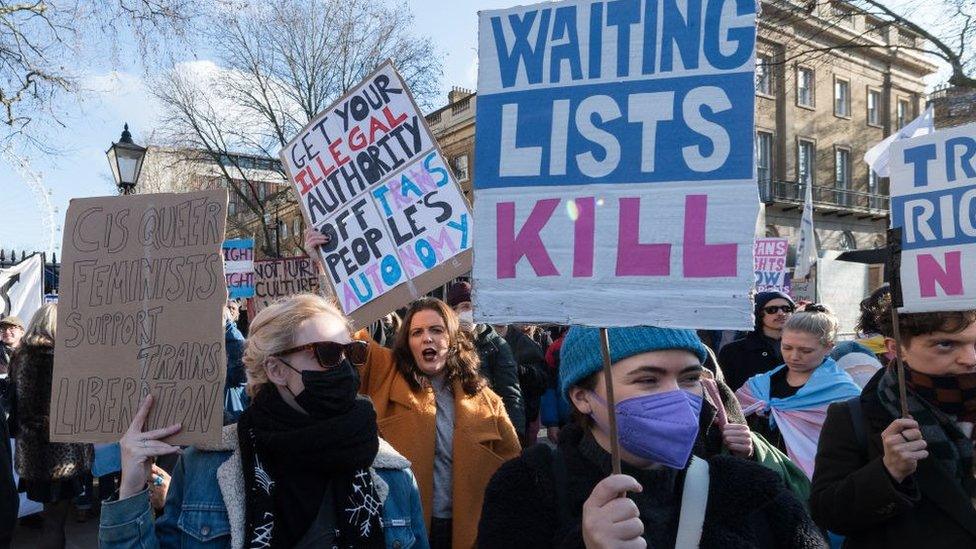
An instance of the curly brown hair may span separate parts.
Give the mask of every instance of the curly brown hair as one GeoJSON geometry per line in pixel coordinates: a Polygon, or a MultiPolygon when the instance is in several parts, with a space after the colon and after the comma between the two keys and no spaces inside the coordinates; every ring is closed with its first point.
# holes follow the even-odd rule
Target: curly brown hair
{"type": "MultiPolygon", "coordinates": [[[[899,314],[899,332],[905,346],[909,345],[913,337],[928,334],[935,332],[956,333],[961,332],[976,322],[976,310],[922,313],[905,313],[899,314]]],[[[891,315],[891,296],[890,287],[884,286],[860,303],[862,318],[859,324],[860,327],[876,328],[881,334],[887,337],[893,337],[894,330],[891,315]]]]}
{"type": "Polygon", "coordinates": [[[438,313],[444,322],[449,336],[449,349],[445,369],[447,381],[452,382],[458,379],[464,392],[470,396],[476,395],[487,386],[487,382],[480,373],[480,360],[470,335],[460,329],[459,321],[455,312],[444,302],[436,298],[424,297],[412,303],[397,334],[393,350],[396,367],[413,391],[430,386],[430,381],[417,365],[410,347],[410,333],[413,317],[421,311],[429,310],[438,313]]]}

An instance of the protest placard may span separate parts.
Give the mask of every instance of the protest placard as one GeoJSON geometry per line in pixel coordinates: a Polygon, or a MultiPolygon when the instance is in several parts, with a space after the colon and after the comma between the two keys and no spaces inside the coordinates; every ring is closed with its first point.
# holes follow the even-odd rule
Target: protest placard
{"type": "Polygon", "coordinates": [[[229,298],[233,299],[254,297],[254,239],[246,238],[226,240],[223,245],[224,269],[229,298]]]}
{"type": "Polygon", "coordinates": [[[358,327],[363,325],[471,270],[472,222],[467,204],[402,78],[388,60],[354,89],[311,122],[279,153],[287,173],[297,190],[307,224],[332,238],[320,251],[338,302],[358,327]]]}
{"type": "Polygon", "coordinates": [[[786,291],[787,285],[786,277],[787,273],[787,255],[789,243],[787,238],[756,238],[754,248],[755,287],[757,292],[770,291],[786,291]]]}
{"type": "Polygon", "coordinates": [[[255,314],[278,299],[287,296],[305,292],[318,293],[319,287],[319,279],[311,258],[307,256],[262,260],[254,262],[255,284],[252,313],[255,314]]]}
{"type": "Polygon", "coordinates": [[[475,319],[491,323],[534,322],[620,326],[636,324],[723,329],[752,329],[750,294],[754,283],[752,249],[759,206],[753,159],[755,28],[755,2],[695,2],[687,0],[616,2],[574,0],[480,12],[475,178],[475,319]]]}
{"type": "Polygon", "coordinates": [[[976,270],[976,160],[976,123],[940,130],[925,136],[897,141],[892,144],[890,163],[891,177],[891,227],[902,227],[900,283],[904,302],[901,312],[927,312],[969,310],[976,309],[976,282],[972,275],[976,270]]]}
{"type": "Polygon", "coordinates": [[[55,442],[116,442],[127,429],[145,394],[154,394],[154,404],[146,422],[145,431],[180,423],[183,429],[167,441],[173,444],[187,445],[220,442],[226,362],[222,313],[226,300],[222,255],[228,198],[226,190],[76,199],[70,202],[64,227],[58,315],[50,412],[50,439],[55,442]]]}

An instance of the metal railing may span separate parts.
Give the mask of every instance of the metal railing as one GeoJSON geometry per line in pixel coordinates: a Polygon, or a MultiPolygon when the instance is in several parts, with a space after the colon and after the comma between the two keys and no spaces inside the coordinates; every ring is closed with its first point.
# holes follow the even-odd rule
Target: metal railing
{"type": "MultiPolygon", "coordinates": [[[[874,215],[887,215],[889,208],[889,197],[881,194],[849,189],[813,185],[812,198],[815,205],[832,207],[836,209],[857,211],[874,215]]],[[[759,189],[761,200],[768,204],[777,202],[784,203],[802,205],[805,197],[805,184],[794,181],[770,180],[759,182],[759,189]]]]}

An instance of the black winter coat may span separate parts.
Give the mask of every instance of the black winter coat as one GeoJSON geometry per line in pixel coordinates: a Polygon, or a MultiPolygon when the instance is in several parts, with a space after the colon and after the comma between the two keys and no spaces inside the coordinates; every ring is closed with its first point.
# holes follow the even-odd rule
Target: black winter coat
{"type": "Polygon", "coordinates": [[[523,397],[526,422],[531,422],[538,416],[540,409],[541,396],[548,387],[548,376],[544,352],[537,342],[515,327],[509,327],[504,338],[512,351],[518,368],[518,378],[523,397]]]}
{"type": "MultiPolygon", "coordinates": [[[[556,454],[545,445],[536,445],[526,450],[522,456],[506,463],[497,471],[487,487],[479,528],[478,547],[491,549],[584,547],[581,526],[583,504],[597,483],[610,474],[609,455],[602,466],[580,453],[579,448],[584,436],[582,429],[574,424],[565,428],[560,434],[559,452],[565,465],[565,489],[557,489],[552,463],[556,454]],[[567,522],[561,523],[557,499],[566,498],[567,522]]],[[[786,488],[776,474],[753,462],[730,456],[720,455],[709,458],[710,486],[700,547],[720,549],[757,548],[782,549],[801,549],[826,547],[821,535],[801,504],[786,488]]],[[[678,508],[684,479],[682,471],[675,486],[678,508]]],[[[677,529],[675,517],[670,534],[672,541],[677,529]]],[[[629,472],[625,463],[624,474],[629,472]]]]}
{"type": "Polygon", "coordinates": [[[518,378],[518,367],[511,349],[507,343],[490,325],[479,324],[475,326],[474,343],[480,359],[480,372],[487,380],[492,390],[501,397],[510,420],[516,430],[520,435],[526,431],[526,420],[523,397],[518,378]]]}
{"type": "Polygon", "coordinates": [[[756,375],[770,371],[783,363],[781,352],[770,343],[761,330],[748,333],[744,338],[735,341],[724,346],[721,350],[718,357],[726,384],[734,391],[738,390],[748,379],[756,375]]]}
{"type": "Polygon", "coordinates": [[[71,443],[51,443],[49,436],[50,407],[53,372],[53,348],[38,346],[23,346],[15,356],[12,369],[16,403],[16,421],[17,427],[15,465],[18,474],[25,480],[43,482],[67,479],[89,472],[93,461],[93,444],[71,443]]]}
{"type": "Polygon", "coordinates": [[[927,549],[976,547],[976,512],[972,502],[957,483],[931,457],[919,462],[917,472],[897,486],[883,465],[883,447],[880,434],[895,419],[883,406],[877,394],[877,382],[883,370],[867,384],[859,398],[867,443],[866,448],[858,442],[848,402],[833,403],[828,409],[827,417],[820,436],[810,499],[811,512],[818,525],[847,537],[844,547],[848,549],[876,548],[880,549],[923,548],[927,549]]]}

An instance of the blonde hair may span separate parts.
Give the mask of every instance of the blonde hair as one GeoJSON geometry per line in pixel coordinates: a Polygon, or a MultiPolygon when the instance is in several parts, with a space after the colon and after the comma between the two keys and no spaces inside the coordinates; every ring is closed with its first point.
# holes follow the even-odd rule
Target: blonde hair
{"type": "Polygon", "coordinates": [[[247,377],[247,393],[253,397],[269,381],[264,366],[268,358],[274,354],[295,346],[295,333],[302,322],[316,315],[329,314],[340,320],[344,325],[348,326],[348,320],[338,308],[324,298],[310,293],[303,293],[279,300],[260,311],[249,325],[249,331],[243,359],[247,377]]]}
{"type": "Polygon", "coordinates": [[[38,346],[53,347],[55,343],[57,315],[56,303],[47,303],[35,312],[30,321],[21,341],[21,346],[38,346]]]}
{"type": "Polygon", "coordinates": [[[822,346],[833,347],[836,342],[839,325],[837,318],[826,306],[820,305],[807,306],[804,311],[795,313],[788,319],[783,329],[807,333],[816,337],[822,346]]]}

